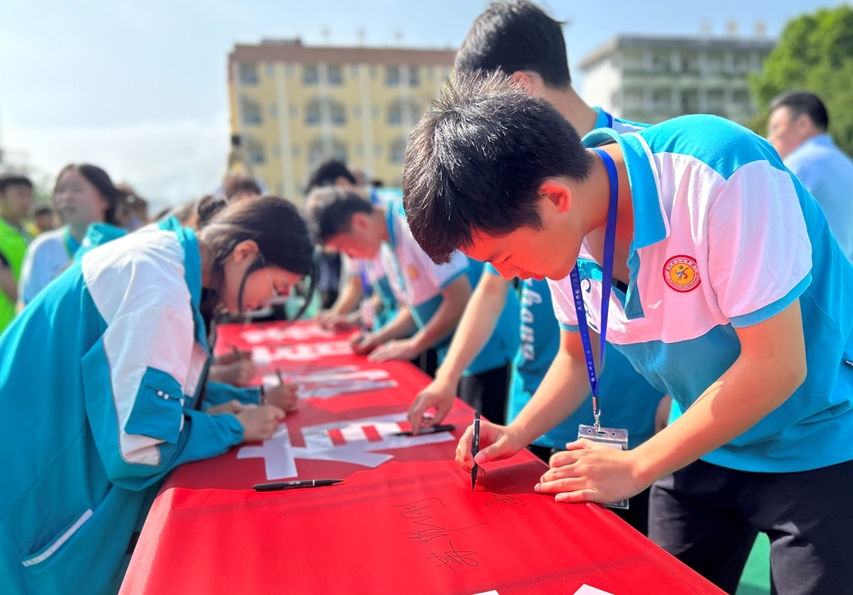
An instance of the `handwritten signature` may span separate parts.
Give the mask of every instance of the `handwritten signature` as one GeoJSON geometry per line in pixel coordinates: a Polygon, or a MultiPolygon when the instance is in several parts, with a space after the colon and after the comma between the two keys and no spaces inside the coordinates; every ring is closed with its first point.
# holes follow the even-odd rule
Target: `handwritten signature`
{"type": "Polygon", "coordinates": [[[509,506],[522,506],[526,505],[524,501],[517,497],[512,495],[494,493],[489,496],[485,507],[487,507],[493,504],[506,504],[509,506]]]}
{"type": "Polygon", "coordinates": [[[461,531],[485,524],[481,523],[464,527],[452,529],[447,529],[433,521],[433,513],[429,511],[430,506],[436,504],[443,509],[444,505],[439,498],[430,498],[395,506],[393,508],[403,508],[400,516],[412,522],[416,526],[416,530],[404,532],[405,539],[423,543],[427,543],[434,539],[446,537],[452,533],[461,531]]]}
{"type": "Polygon", "coordinates": [[[472,557],[476,552],[472,550],[468,550],[458,551],[451,540],[449,543],[450,550],[445,552],[441,555],[434,553],[426,559],[431,560],[435,560],[439,563],[435,567],[446,566],[455,572],[456,569],[453,564],[463,565],[471,567],[478,567],[478,561],[472,557]]]}

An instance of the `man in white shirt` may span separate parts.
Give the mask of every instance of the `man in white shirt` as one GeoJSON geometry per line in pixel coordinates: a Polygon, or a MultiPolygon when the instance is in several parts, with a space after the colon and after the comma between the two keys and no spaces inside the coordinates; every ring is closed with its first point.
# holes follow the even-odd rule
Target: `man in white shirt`
{"type": "Polygon", "coordinates": [[[787,92],[773,99],[768,125],[768,139],[782,158],[786,166],[796,175],[817,201],[825,213],[829,227],[848,259],[853,261],[853,160],[836,146],[828,133],[829,117],[825,106],[817,95],[807,92],[787,92]]]}

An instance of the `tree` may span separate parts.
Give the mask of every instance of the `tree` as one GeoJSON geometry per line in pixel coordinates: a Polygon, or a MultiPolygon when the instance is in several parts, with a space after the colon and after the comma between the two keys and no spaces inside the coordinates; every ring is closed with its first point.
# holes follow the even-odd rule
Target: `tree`
{"type": "Polygon", "coordinates": [[[813,14],[803,15],[788,22],[776,46],[764,61],[762,73],[751,76],[750,86],[753,97],[760,112],[750,126],[760,134],[765,135],[769,104],[778,93],[793,90],[805,90],[817,94],[825,103],[830,116],[829,132],[838,146],[847,153],[853,155],[853,111],[851,104],[853,100],[853,7],[846,5],[833,9],[822,9],[813,14]]]}

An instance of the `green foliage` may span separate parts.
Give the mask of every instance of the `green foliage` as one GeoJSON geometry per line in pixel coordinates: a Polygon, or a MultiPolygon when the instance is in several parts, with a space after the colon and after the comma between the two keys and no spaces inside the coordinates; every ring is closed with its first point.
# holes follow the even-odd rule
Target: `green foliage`
{"type": "Polygon", "coordinates": [[[786,25],[778,44],[765,60],[762,72],[750,78],[750,86],[752,94],[760,113],[750,125],[759,134],[765,135],[769,103],[777,94],[791,90],[806,90],[817,94],[825,102],[830,118],[830,133],[838,146],[849,154],[853,154],[853,60],[853,7],[845,5],[834,9],[822,9],[813,14],[804,15],[792,20],[786,25]]]}

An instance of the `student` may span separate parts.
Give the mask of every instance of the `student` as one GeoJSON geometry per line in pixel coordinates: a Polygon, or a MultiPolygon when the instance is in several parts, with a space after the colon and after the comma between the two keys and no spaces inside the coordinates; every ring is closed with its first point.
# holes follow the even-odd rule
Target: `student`
{"type": "Polygon", "coordinates": [[[213,387],[200,391],[210,354],[205,335],[204,317],[220,303],[232,311],[263,305],[301,279],[312,268],[313,248],[304,222],[290,203],[272,196],[232,205],[198,235],[191,230],[170,225],[152,226],[88,251],[30,304],[0,339],[0,439],[6,452],[15,453],[7,462],[0,498],[0,582],[10,594],[90,593],[96,595],[117,592],[129,558],[127,553],[133,532],[140,527],[162,479],[179,464],[220,455],[236,444],[269,438],[285,414],[276,404],[248,406],[222,402],[213,387]],[[222,405],[199,411],[202,399],[222,405]]]}
{"type": "Polygon", "coordinates": [[[87,164],[73,165],[65,166],[59,174],[54,192],[54,203],[65,223],[64,227],[39,235],[30,245],[26,254],[19,286],[19,308],[25,306],[70,264],[86,234],[89,225],[98,222],[115,223],[116,208],[123,193],[114,186],[108,174],[97,166],[87,164]]]}
{"type": "Polygon", "coordinates": [[[807,92],[788,92],[780,95],[771,102],[771,111],[768,123],[768,140],[777,151],[787,167],[796,175],[818,202],[826,215],[827,221],[839,244],[849,260],[853,261],[853,160],[836,146],[828,133],[829,117],[825,106],[817,95],[807,92]]]}
{"type": "Polygon", "coordinates": [[[51,206],[46,204],[35,207],[32,212],[32,220],[27,229],[32,237],[36,237],[42,233],[53,230],[60,226],[61,222],[55,209],[51,206]]]}
{"type": "MultiPolygon", "coordinates": [[[[579,324],[568,275],[577,265],[582,317],[593,329],[602,328],[601,297],[610,284],[602,264],[613,263],[606,336],[655,387],[672,395],[685,413],[642,446],[622,452],[582,439],[554,458],[536,489],[563,502],[610,502],[634,495],[651,484],[650,535],[654,541],[729,592],[734,590],[757,530],[770,535],[773,582],[778,593],[844,593],[853,580],[853,569],[845,558],[853,543],[853,515],[848,505],[853,482],[853,370],[847,362],[853,342],[853,269],[830,232],[822,210],[767,142],[732,122],[710,116],[686,116],[622,136],[603,128],[583,140],[553,107],[496,77],[464,80],[448,90],[414,129],[404,172],[405,204],[415,238],[435,262],[444,262],[457,250],[492,263],[504,277],[548,278],[563,332],[560,351],[535,396],[509,427],[481,424],[478,464],[509,457],[577,408],[588,391],[587,353],[598,352],[572,331],[579,324]]],[[[457,460],[466,469],[472,466],[470,427],[457,448],[457,460]]],[[[603,401],[603,426],[611,414],[603,401]]]]}
{"type": "Polygon", "coordinates": [[[224,186],[226,199],[230,202],[238,202],[250,198],[261,196],[262,192],[260,186],[254,178],[241,176],[233,176],[226,180],[224,186]]]}
{"type": "Polygon", "coordinates": [[[31,237],[24,227],[24,221],[32,205],[32,182],[25,176],[14,174],[5,174],[0,177],[0,335],[16,314],[17,288],[26,249],[31,237]]]}
{"type": "MultiPolygon", "coordinates": [[[[572,88],[561,24],[531,2],[498,2],[492,4],[476,20],[457,55],[456,72],[461,75],[500,70],[533,95],[547,99],[583,133],[591,132],[593,125],[611,127],[619,132],[639,130],[640,125],[616,119],[602,111],[588,107],[572,88]]],[[[489,264],[474,291],[444,363],[438,370],[434,381],[416,397],[408,416],[414,430],[441,423],[453,405],[460,375],[492,331],[512,287],[512,281],[502,278],[489,264]],[[430,408],[435,410],[435,416],[423,416],[430,408]]],[[[559,347],[559,328],[552,312],[550,289],[544,280],[525,279],[521,286],[520,349],[513,361],[508,401],[508,421],[512,421],[535,393],[559,347]]],[[[637,374],[624,358],[608,345],[608,369],[602,390],[605,399],[616,399],[619,422],[629,430],[630,446],[637,446],[653,435],[655,410],[663,395],[637,374]]],[[[531,450],[547,462],[553,450],[560,450],[577,438],[579,424],[592,424],[591,400],[552,431],[532,441],[531,450]]],[[[628,511],[618,513],[643,533],[647,533],[648,489],[632,500],[628,511]]]]}
{"type": "MultiPolygon", "coordinates": [[[[361,324],[379,327],[393,319],[396,311],[396,301],[379,257],[372,259],[357,259],[345,258],[343,266],[346,276],[343,287],[333,304],[319,314],[317,320],[322,328],[334,330],[345,330],[361,324]],[[372,303],[367,306],[378,314],[373,321],[362,320],[362,313],[358,306],[363,299],[371,299],[372,303]]],[[[353,190],[365,197],[374,205],[386,205],[400,198],[398,194],[382,191],[374,187],[366,188],[359,184],[356,175],[342,163],[332,158],[321,163],[311,172],[306,188],[306,195],[315,189],[331,186],[353,190]]]]}
{"type": "MultiPolygon", "coordinates": [[[[399,307],[396,317],[376,332],[357,334],[354,340],[354,350],[369,354],[374,361],[394,359],[410,360],[428,348],[436,347],[440,361],[444,356],[451,336],[470,297],[472,276],[478,274],[477,263],[471,263],[460,253],[443,266],[434,265],[414,241],[399,202],[386,206],[375,206],[355,191],[338,188],[326,188],[313,191],[307,202],[308,219],[318,243],[356,258],[374,258],[381,253],[382,263],[396,294],[399,307]]],[[[504,419],[507,367],[517,348],[517,312],[508,311],[480,354],[465,371],[460,392],[477,404],[488,419],[504,419]]]]}

